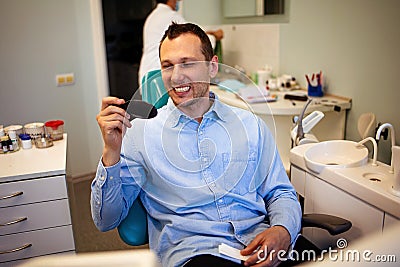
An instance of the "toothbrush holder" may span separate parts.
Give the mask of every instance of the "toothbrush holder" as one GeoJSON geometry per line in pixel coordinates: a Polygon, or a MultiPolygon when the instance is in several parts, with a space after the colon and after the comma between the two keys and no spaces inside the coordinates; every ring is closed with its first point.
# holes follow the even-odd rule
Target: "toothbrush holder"
{"type": "Polygon", "coordinates": [[[315,86],[314,86],[310,84],[308,84],[308,96],[318,97],[322,97],[323,96],[322,85],[323,84],[319,84],[315,86]]]}

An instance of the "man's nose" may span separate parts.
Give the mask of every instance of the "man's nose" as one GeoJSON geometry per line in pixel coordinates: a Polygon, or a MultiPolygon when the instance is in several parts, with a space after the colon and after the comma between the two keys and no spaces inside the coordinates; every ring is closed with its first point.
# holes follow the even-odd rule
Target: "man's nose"
{"type": "Polygon", "coordinates": [[[183,73],[180,66],[179,65],[175,65],[172,70],[171,79],[171,81],[176,83],[177,82],[181,81],[183,78],[183,73]]]}

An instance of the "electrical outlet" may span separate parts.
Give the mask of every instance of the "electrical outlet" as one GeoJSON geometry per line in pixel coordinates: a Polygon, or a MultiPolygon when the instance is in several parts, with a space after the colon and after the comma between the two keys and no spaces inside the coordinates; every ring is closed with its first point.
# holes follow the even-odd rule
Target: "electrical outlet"
{"type": "Polygon", "coordinates": [[[56,85],[60,87],[63,86],[73,85],[75,83],[74,74],[75,73],[66,73],[62,74],[57,74],[56,77],[56,85]]]}

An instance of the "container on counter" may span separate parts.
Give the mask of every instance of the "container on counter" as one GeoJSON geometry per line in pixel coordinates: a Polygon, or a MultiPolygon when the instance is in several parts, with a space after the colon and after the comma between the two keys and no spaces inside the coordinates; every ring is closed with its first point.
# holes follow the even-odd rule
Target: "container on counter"
{"type": "Polygon", "coordinates": [[[17,136],[18,136],[23,133],[23,126],[21,125],[10,125],[4,128],[4,130],[5,134],[8,135],[8,132],[11,131],[15,131],[17,136]]]}
{"type": "Polygon", "coordinates": [[[53,120],[45,122],[45,126],[47,134],[53,141],[60,140],[64,139],[63,138],[64,128],[64,121],[60,120],[53,120]]]}
{"type": "Polygon", "coordinates": [[[24,132],[25,134],[29,134],[31,137],[31,139],[35,140],[36,138],[40,138],[41,136],[45,134],[45,132],[44,123],[40,122],[32,122],[34,123],[29,123],[24,125],[24,132]]]}
{"type": "Polygon", "coordinates": [[[36,148],[40,148],[39,149],[43,148],[47,148],[53,146],[53,142],[51,138],[47,137],[44,134],[40,137],[38,137],[34,140],[36,148]]]}
{"type": "Polygon", "coordinates": [[[31,138],[29,134],[20,134],[19,136],[21,141],[21,145],[23,149],[31,149],[32,147],[32,142],[31,138]]]}
{"type": "Polygon", "coordinates": [[[14,151],[18,151],[19,149],[19,141],[17,137],[16,131],[12,130],[9,130],[8,133],[12,146],[14,151]]]}
{"type": "Polygon", "coordinates": [[[2,148],[2,153],[7,153],[9,150],[8,143],[9,137],[5,135],[6,136],[1,136],[0,139],[1,144],[2,148]]]}

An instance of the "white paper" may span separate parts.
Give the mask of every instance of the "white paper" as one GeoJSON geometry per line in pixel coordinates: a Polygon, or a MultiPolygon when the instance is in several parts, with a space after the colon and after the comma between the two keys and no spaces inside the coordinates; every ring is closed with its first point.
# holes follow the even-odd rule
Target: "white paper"
{"type": "Polygon", "coordinates": [[[220,246],[219,244],[219,253],[230,257],[233,258],[245,261],[246,260],[251,256],[244,256],[240,254],[240,250],[225,244],[221,244],[220,246]]]}
{"type": "Polygon", "coordinates": [[[269,91],[265,89],[261,89],[258,87],[254,85],[250,85],[239,89],[238,93],[243,99],[244,100],[249,103],[270,102],[276,101],[277,99],[275,95],[269,95],[269,91]]]}

